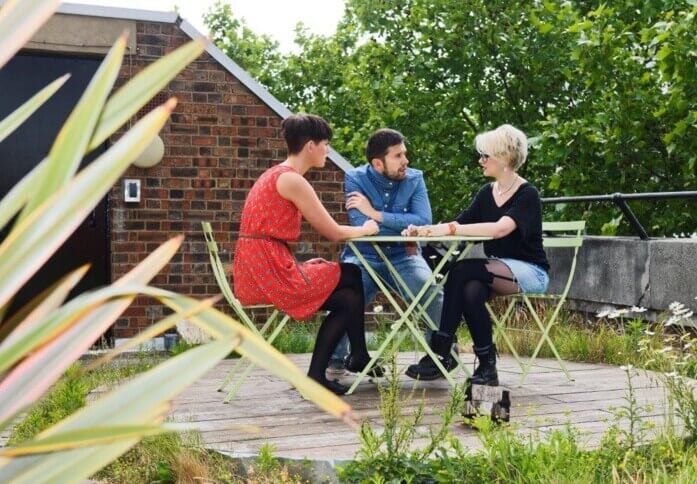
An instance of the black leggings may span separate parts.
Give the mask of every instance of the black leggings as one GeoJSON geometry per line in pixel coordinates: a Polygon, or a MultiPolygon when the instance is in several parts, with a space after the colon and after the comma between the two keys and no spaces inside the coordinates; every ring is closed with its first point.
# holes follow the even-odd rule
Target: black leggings
{"type": "Polygon", "coordinates": [[[514,294],[519,292],[519,288],[512,273],[506,264],[496,259],[465,259],[454,264],[450,269],[444,290],[444,302],[440,326],[440,331],[449,335],[454,335],[463,317],[467,324],[475,347],[488,347],[492,342],[492,329],[490,317],[485,305],[488,298],[492,295],[514,294]]]}
{"type": "Polygon", "coordinates": [[[334,349],[344,334],[348,334],[352,353],[358,357],[359,361],[368,361],[369,357],[366,345],[364,322],[364,296],[361,271],[358,266],[353,264],[340,263],[341,272],[340,279],[335,289],[320,308],[330,311],[319,328],[308,374],[316,379],[323,379],[329,360],[334,349]]]}

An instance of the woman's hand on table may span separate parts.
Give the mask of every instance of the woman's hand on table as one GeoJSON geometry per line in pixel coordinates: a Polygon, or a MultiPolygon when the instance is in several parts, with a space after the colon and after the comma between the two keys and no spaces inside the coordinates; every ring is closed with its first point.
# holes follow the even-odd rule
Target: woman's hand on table
{"type": "Polygon", "coordinates": [[[403,236],[433,236],[438,235],[433,233],[434,226],[429,225],[419,226],[414,225],[410,225],[400,233],[403,236]]]}

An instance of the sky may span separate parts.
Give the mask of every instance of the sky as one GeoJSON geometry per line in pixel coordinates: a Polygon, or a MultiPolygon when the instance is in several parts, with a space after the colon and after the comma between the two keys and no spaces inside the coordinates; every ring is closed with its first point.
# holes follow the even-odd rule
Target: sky
{"type": "MultiPolygon", "coordinates": [[[[336,25],[343,15],[344,0],[225,0],[232,8],[234,14],[245,18],[249,27],[257,33],[270,35],[273,39],[278,41],[282,51],[289,52],[293,50],[294,29],[297,22],[301,21],[314,33],[324,35],[334,34],[336,25]]],[[[215,4],[214,0],[69,0],[65,3],[77,3],[163,11],[173,11],[176,4],[179,9],[180,15],[203,33],[208,34],[201,18],[215,4]]]]}

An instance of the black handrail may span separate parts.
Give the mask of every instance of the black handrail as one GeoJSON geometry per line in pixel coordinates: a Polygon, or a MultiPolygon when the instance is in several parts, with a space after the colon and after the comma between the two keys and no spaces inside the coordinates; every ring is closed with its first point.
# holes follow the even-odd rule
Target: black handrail
{"type": "Polygon", "coordinates": [[[640,222],[634,213],[626,202],[633,200],[654,200],[684,198],[697,198],[697,191],[683,191],[679,192],[652,192],[628,194],[618,193],[599,195],[590,195],[559,197],[550,197],[541,199],[543,204],[569,203],[580,202],[613,202],[619,207],[627,219],[630,225],[638,234],[642,240],[648,240],[649,236],[640,222]]]}

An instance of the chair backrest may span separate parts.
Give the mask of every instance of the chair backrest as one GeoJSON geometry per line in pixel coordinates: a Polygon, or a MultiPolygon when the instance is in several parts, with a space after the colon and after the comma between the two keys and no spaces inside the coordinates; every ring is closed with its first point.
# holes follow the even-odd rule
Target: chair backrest
{"type": "Polygon", "coordinates": [[[218,285],[222,293],[239,318],[248,324],[253,324],[245,312],[243,306],[235,296],[232,289],[229,284],[222,262],[219,256],[219,250],[213,235],[211,224],[203,220],[201,223],[204,236],[206,242],[212,269],[218,285]]]}
{"type": "Polygon", "coordinates": [[[580,247],[582,244],[586,222],[582,220],[580,221],[542,222],[543,240],[543,247],[580,247]]]}
{"type": "Polygon", "coordinates": [[[573,248],[574,250],[572,261],[567,280],[561,297],[566,298],[572,282],[576,267],[578,252],[583,242],[583,235],[585,231],[586,222],[582,220],[577,221],[542,222],[543,240],[543,246],[546,248],[573,248]]]}

